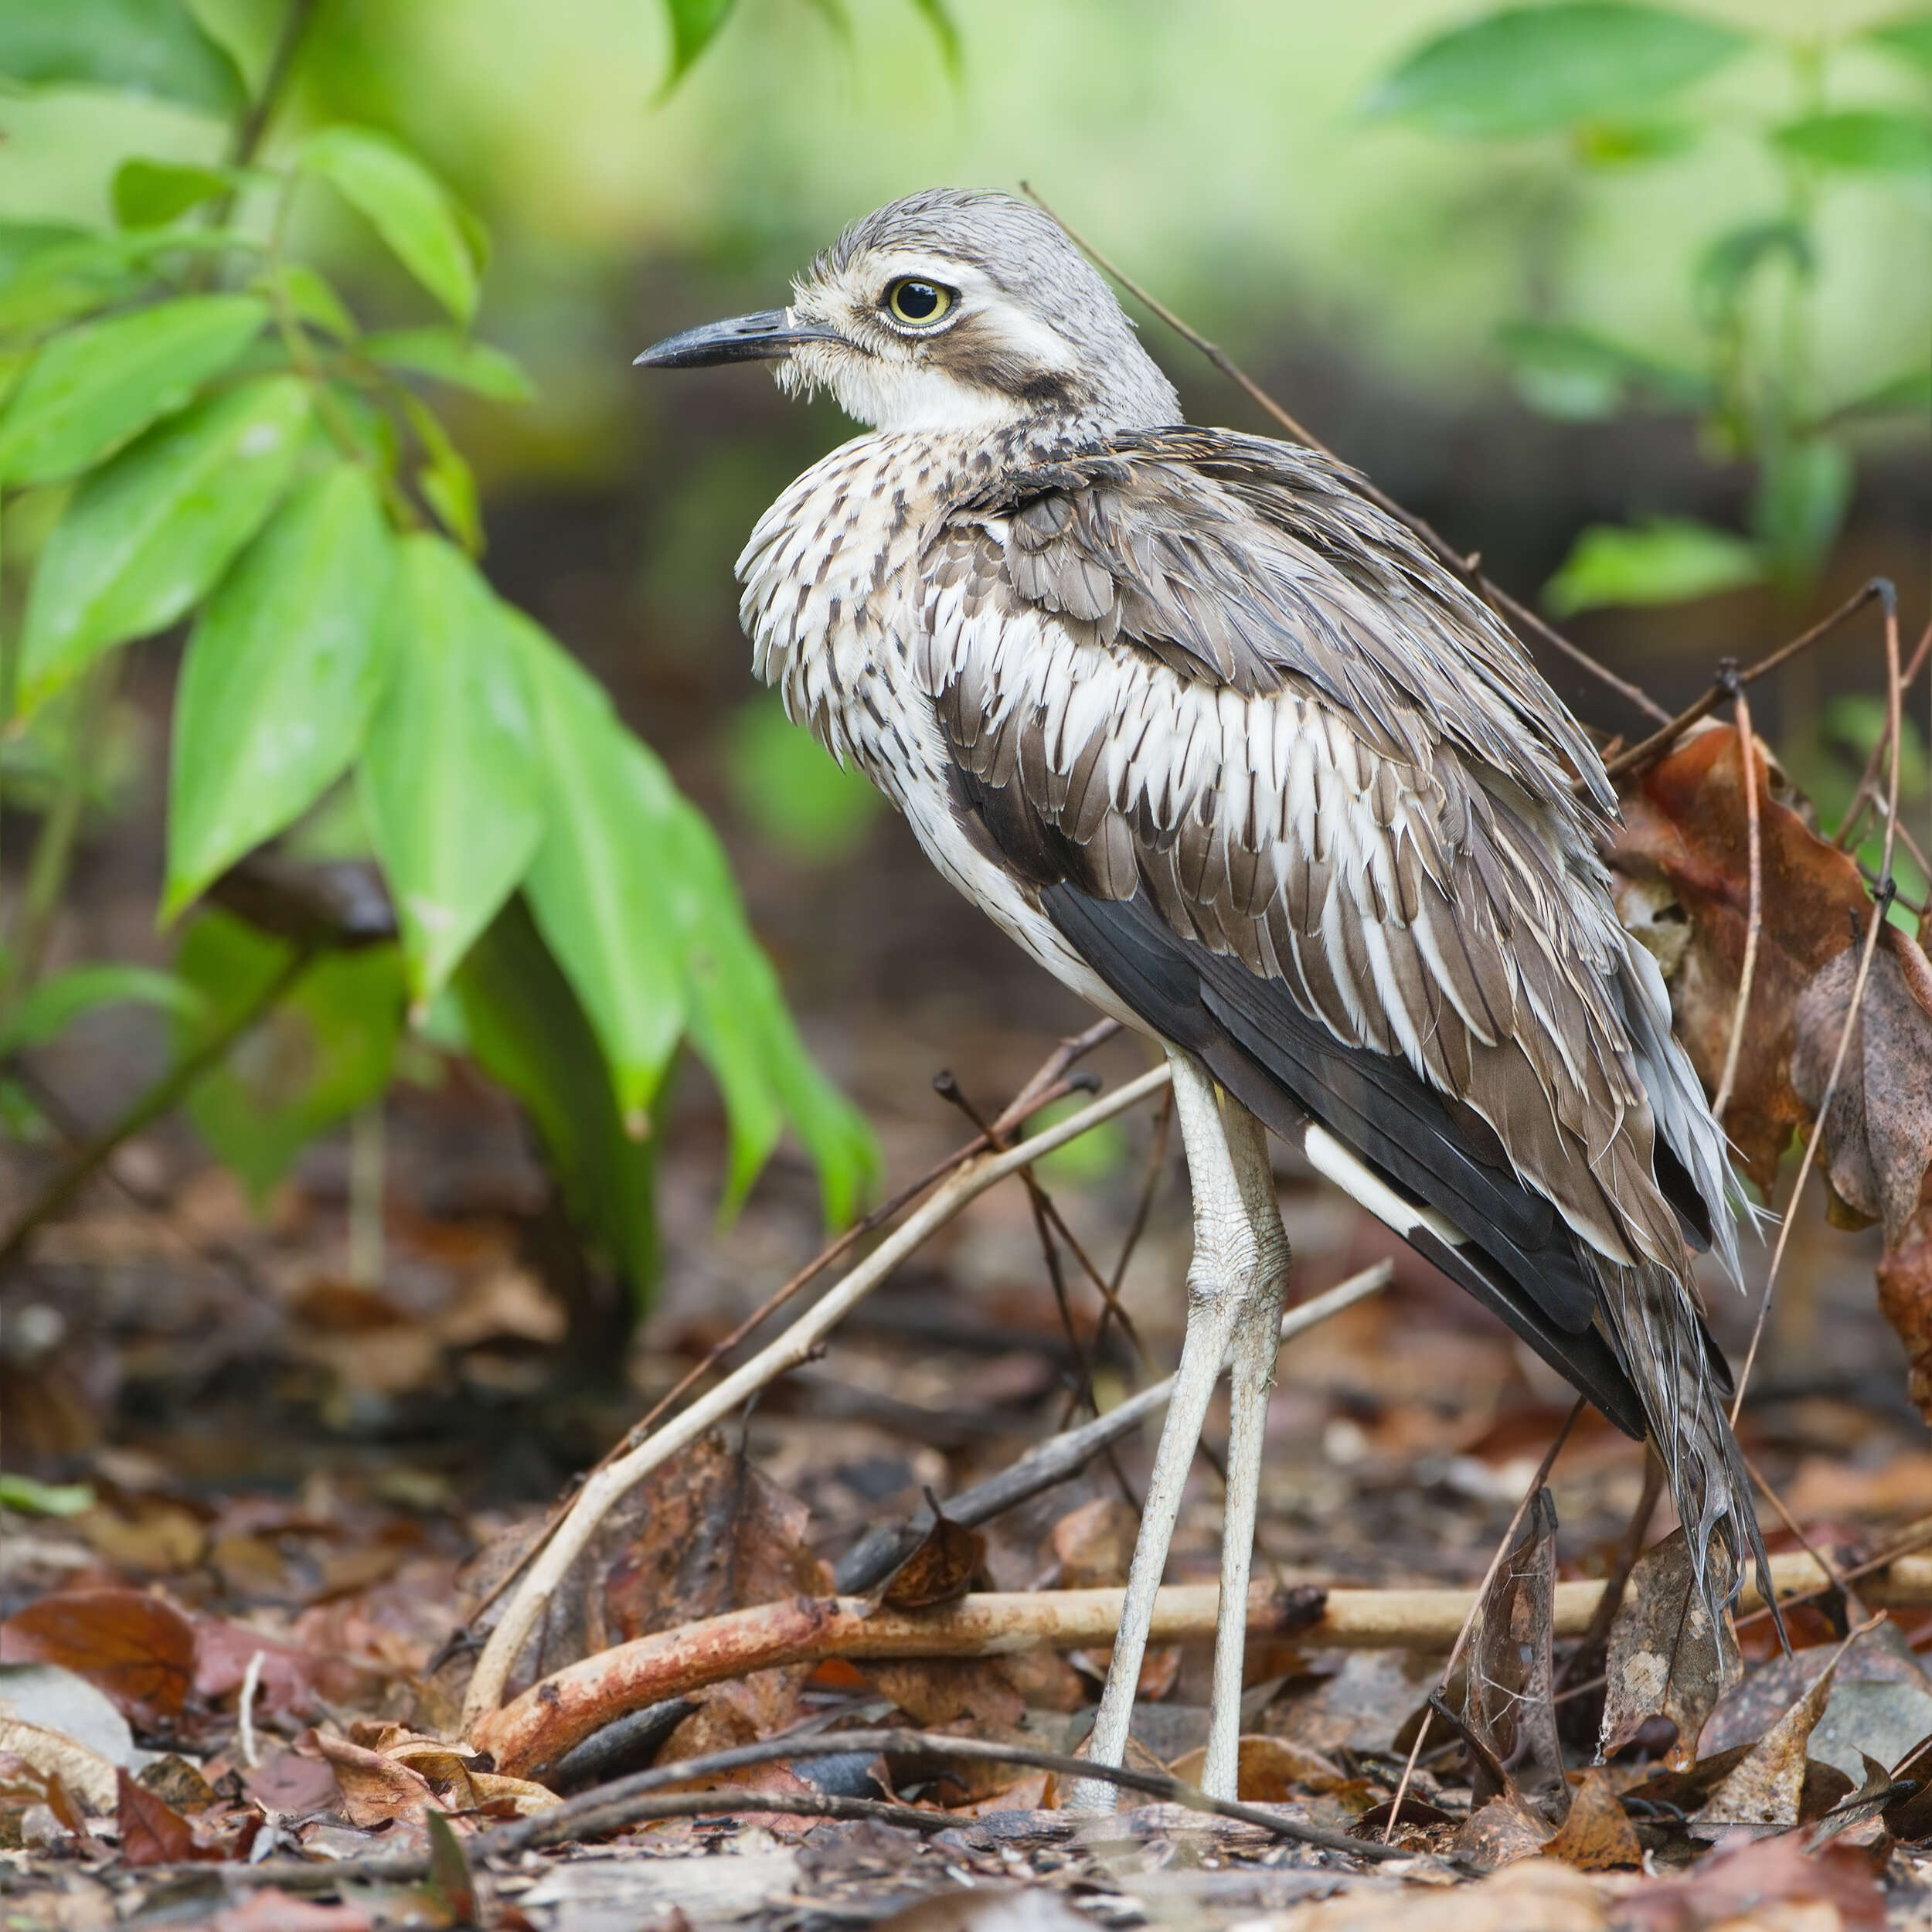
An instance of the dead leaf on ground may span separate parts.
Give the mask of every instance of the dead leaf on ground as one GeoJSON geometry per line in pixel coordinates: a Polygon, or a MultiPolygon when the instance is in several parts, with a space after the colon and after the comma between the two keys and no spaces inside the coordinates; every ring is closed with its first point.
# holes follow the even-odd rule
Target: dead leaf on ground
{"type": "Polygon", "coordinates": [[[122,1859],[129,1865],[138,1866],[224,1860],[228,1854],[222,1846],[202,1842],[189,1821],[157,1794],[145,1787],[123,1771],[118,1771],[116,1815],[121,1835],[122,1859]]]}
{"type": "MultiPolygon", "coordinates": [[[[1722,1696],[1741,1675],[1743,1664],[1729,1617],[1713,1622],[1706,1593],[1699,1586],[1685,1532],[1681,1527],[1645,1553],[1634,1568],[1608,1639],[1604,1713],[1600,1736],[1600,1753],[1608,1757],[1631,1741],[1649,1718],[1661,1715],[1675,1726],[1677,1736],[1663,1760],[1672,1768],[1685,1769],[1695,1762],[1702,1726],[1722,1696]]],[[[1721,1599],[1729,1585],[1723,1552],[1713,1545],[1707,1561],[1719,1573],[1712,1578],[1713,1594],[1721,1599]]]]}
{"type": "Polygon", "coordinates": [[[529,1781],[481,1770],[468,1757],[440,1740],[416,1736],[393,1726],[358,1726],[370,1734],[362,1740],[318,1733],[315,1746],[334,1769],[345,1815],[353,1824],[365,1828],[397,1820],[417,1820],[428,1809],[455,1813],[486,1812],[496,1816],[522,1816],[549,1809],[559,1802],[554,1794],[529,1781]]]}
{"type": "Polygon", "coordinates": [[[1893,1775],[1899,1782],[1913,1781],[1918,1788],[1908,1794],[1903,1794],[1886,1808],[1884,1815],[1888,1829],[1903,1843],[1932,1840],[1932,1736],[1928,1736],[1893,1767],[1893,1775]]]}
{"type": "Polygon", "coordinates": [[[1828,1666],[1805,1692],[1747,1753],[1714,1790],[1690,1822],[1697,1836],[1716,1838],[1734,1828],[1760,1832],[1789,1828],[1798,1823],[1807,1768],[1807,1745],[1825,1708],[1833,1683],[1834,1669],[1828,1666]]]}
{"type": "Polygon", "coordinates": [[[985,1539],[979,1532],[947,1518],[929,1491],[927,1502],[935,1519],[918,1546],[880,1586],[876,1600],[884,1607],[898,1610],[917,1610],[952,1602],[967,1594],[985,1567],[985,1539]]]}
{"type": "Polygon", "coordinates": [[[96,1684],[134,1723],[150,1727],[179,1718],[195,1680],[196,1638],[192,1624],[179,1611],[161,1597],[127,1590],[67,1590],[40,1598],[0,1624],[0,1662],[39,1662],[60,1665],[96,1684]]]}
{"type": "Polygon", "coordinates": [[[1068,1589],[1115,1587],[1124,1584],[1141,1523],[1138,1512],[1119,1496],[1107,1496],[1089,1500],[1060,1518],[1049,1533],[1049,1546],[1060,1570],[1059,1587],[1068,1589]]]}
{"type": "MultiPolygon", "coordinates": [[[[1330,1760],[1292,1741],[1267,1733],[1245,1733],[1238,1740],[1237,1794],[1243,1802],[1278,1804],[1300,1797],[1337,1791],[1349,1781],[1345,1773],[1330,1760]]],[[[1174,1760],[1171,1774],[1197,1787],[1205,1765],[1206,1748],[1201,1746],[1174,1760]]]]}
{"type": "Polygon", "coordinates": [[[1642,1885],[1621,1895],[1616,1904],[1618,1932],[1699,1932],[1700,1928],[1723,1926],[1747,1932],[1883,1932],[1886,1922],[1885,1902],[1867,1860],[1855,1850],[1835,1845],[1808,1855],[1795,1835],[1783,1834],[1714,1853],[1695,1864],[1685,1876],[1642,1885]],[[1833,1917],[1779,1909],[1809,1906],[1828,1907],[1833,1917]]]}
{"type": "Polygon", "coordinates": [[[1601,1768],[1592,1767],[1579,1774],[1573,1783],[1569,1811],[1559,1832],[1543,1849],[1545,1854],[1586,1872],[1634,1867],[1642,1863],[1642,1844],[1609,1777],[1601,1768]]]}
{"type": "Polygon", "coordinates": [[[251,1893],[244,1902],[226,1908],[209,1920],[210,1932],[371,1932],[374,1923],[366,1908],[359,1905],[328,1904],[297,1896],[278,1888],[268,1887],[251,1893]]]}
{"type": "Polygon", "coordinates": [[[1483,1868],[1492,1870],[1540,1854],[1553,1836],[1549,1821],[1536,1813],[1520,1795],[1512,1792],[1494,1798],[1473,1811],[1461,1825],[1452,1839],[1453,1854],[1483,1868]]]}
{"type": "Polygon", "coordinates": [[[1451,1887],[1418,1886],[1397,1889],[1354,1889],[1319,1903],[1301,1904],[1267,1917],[1270,1932],[1604,1932],[1611,1923],[1600,1884],[1570,1867],[1546,1859],[1516,1862],[1475,1883],[1451,1887]]]}
{"type": "Polygon", "coordinates": [[[1479,1809],[1498,1798],[1543,1813],[1546,1825],[1560,1822],[1569,1802],[1553,1699],[1553,1641],[1556,1516],[1549,1491],[1539,1488],[1517,1539],[1496,1569],[1475,1611],[1467,1648],[1461,1715],[1464,1734],[1476,1760],[1472,1804],[1479,1809]]]}
{"type": "Polygon", "coordinates": [[[79,1801],[90,1816],[111,1816],[116,1808],[119,1767],[99,1753],[60,1732],[12,1718],[0,1716],[0,1753],[20,1760],[43,1780],[58,1778],[79,1801]]]}

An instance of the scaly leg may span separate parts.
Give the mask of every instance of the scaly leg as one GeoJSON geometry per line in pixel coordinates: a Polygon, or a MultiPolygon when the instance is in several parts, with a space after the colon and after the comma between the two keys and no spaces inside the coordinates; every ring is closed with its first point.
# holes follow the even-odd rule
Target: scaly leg
{"type": "MultiPolygon", "coordinates": [[[[1279,1283],[1287,1259],[1260,1126],[1240,1109],[1233,1134],[1224,1124],[1213,1081],[1190,1056],[1169,1050],[1176,1108],[1188,1158],[1193,1204],[1194,1250],[1188,1277],[1188,1308],[1182,1353],[1145,1501],[1109,1672],[1088,1749],[1094,1762],[1118,1767],[1124,1760],[1136,1689],[1151,1617],[1189,1471],[1214,1387],[1246,1311],[1260,1292],[1273,1309],[1265,1333],[1271,1343],[1278,1328],[1279,1283]],[[1257,1219],[1273,1229],[1272,1240],[1257,1236],[1257,1219]]],[[[1233,1626],[1235,1691],[1226,1751],[1227,1795],[1232,1797],[1246,1582],[1260,1455],[1260,1427],[1272,1352],[1257,1378],[1250,1373],[1246,1408],[1254,1411],[1245,1518],[1237,1537],[1232,1471],[1228,1515],[1231,1539],[1241,1541],[1240,1591],[1231,1609],[1224,1594],[1217,1648],[1216,1703],[1220,1704],[1221,1653],[1233,1626]]],[[[1070,1810],[1112,1810],[1116,1788],[1096,1779],[1078,1782],[1067,1796],[1070,1810]]],[[[1237,1350],[1237,1360],[1259,1353],[1252,1341],[1237,1350]]]]}
{"type": "Polygon", "coordinates": [[[1223,1108],[1226,1138],[1256,1247],[1255,1268],[1248,1290],[1240,1298],[1232,1342],[1230,1421],[1219,1612],[1210,1706],[1210,1725],[1201,1787],[1208,1795],[1231,1800],[1238,1796],[1238,1744],[1245,1651],[1246,1617],[1268,1402],[1280,1346],[1280,1325],[1290,1260],[1289,1247],[1280,1216],[1264,1128],[1230,1096],[1223,1108]]]}

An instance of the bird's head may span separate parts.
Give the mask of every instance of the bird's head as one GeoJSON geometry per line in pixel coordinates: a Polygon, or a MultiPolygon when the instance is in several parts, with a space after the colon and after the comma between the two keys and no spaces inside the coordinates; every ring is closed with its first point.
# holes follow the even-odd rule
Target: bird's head
{"type": "Polygon", "coordinates": [[[781,388],[805,395],[824,386],[855,419],[883,430],[990,430],[1039,415],[1075,417],[1114,427],[1162,426],[1180,420],[1178,399],[1104,282],[1053,219],[1030,204],[1002,194],[934,189],[889,205],[853,225],[794,283],[791,305],[689,330],[658,343],[636,359],[647,367],[702,366],[741,360],[774,360],[781,388]]]}

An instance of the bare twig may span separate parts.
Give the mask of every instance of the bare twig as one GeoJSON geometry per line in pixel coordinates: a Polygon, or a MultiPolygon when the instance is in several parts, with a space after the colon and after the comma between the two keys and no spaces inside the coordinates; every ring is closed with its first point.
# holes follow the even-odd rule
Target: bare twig
{"type": "MultiPolygon", "coordinates": [[[[1087,1648],[1111,1644],[1117,1636],[1123,1591],[1112,1589],[975,1594],[930,1608],[898,1611],[862,1597],[795,1597],[724,1614],[626,1642],[557,1670],[502,1709],[483,1715],[468,1728],[468,1740],[511,1775],[543,1775],[581,1740],[628,1713],[759,1670],[825,1660],[1002,1656],[1039,1648],[1087,1648]]],[[[1248,1628],[1253,1635],[1291,1635],[1308,1648],[1452,1650],[1488,1586],[1479,1590],[1333,1588],[1319,1593],[1319,1614],[1311,1616],[1312,1587],[1257,1583],[1248,1595],[1248,1628]]],[[[1157,1644],[1209,1642],[1216,1631],[1217,1584],[1165,1586],[1155,1596],[1151,1641],[1157,1644]]],[[[1932,1606],[1932,1559],[1895,1559],[1864,1594],[1876,1607],[1932,1606]]],[[[1556,1586],[1552,1634],[1567,1639],[1585,1631],[1605,1591],[1594,1580],[1556,1586]]],[[[1777,1594],[1833,1587],[1811,1557],[1792,1551],[1771,1559],[1772,1584],[1777,1594]]]]}
{"type": "Polygon", "coordinates": [[[1739,984],[1722,1072],[1712,1107],[1713,1117],[1721,1124],[1732,1095],[1743,1044],[1746,1021],[1755,974],[1764,920],[1762,842],[1755,739],[1748,698],[1740,684],[1735,692],[1735,706],[1747,821],[1748,903],[1747,934],[1739,984]]]}
{"type": "Polygon", "coordinates": [[[1675,743],[1686,730],[1714,710],[1736,687],[1750,685],[1823,638],[1866,605],[1877,600],[1896,609],[1896,593],[1888,580],[1875,577],[1820,622],[1743,671],[1719,676],[1703,695],[1645,739],[1606,762],[1606,770],[1613,781],[1655,760],[1675,743]]]}
{"type": "Polygon", "coordinates": [[[1740,1450],[1747,1471],[1788,1530],[1844,1599],[1850,1616],[1862,1619],[1867,1614],[1849,1577],[1841,1572],[1828,1554],[1811,1539],[1760,1468],[1740,1450]]]}
{"type": "MultiPolygon", "coordinates": [[[[1440,560],[1520,627],[1528,629],[1647,715],[1661,722],[1669,714],[1642,689],[1609,670],[1481,573],[1476,556],[1464,556],[1423,519],[1408,510],[1352,468],[1346,470],[1350,485],[1411,532],[1440,560]]],[[[1152,294],[1060,217],[1029,183],[1022,182],[1022,191],[1064,230],[1069,238],[1103,271],[1199,352],[1295,440],[1342,464],[1342,460],[1236,364],[1226,353],[1152,294]]]]}
{"type": "MultiPolygon", "coordinates": [[[[1492,1585],[1537,1495],[1540,1493],[1586,1404],[1580,1395],[1573,1405],[1514,1512],[1470,1604],[1438,1680],[1437,1693],[1444,1692],[1466,1648],[1475,1621],[1492,1585]]],[[[1389,1843],[1429,1731],[1434,1706],[1425,1709],[1393,1798],[1382,1842],[1389,1843]]]]}
{"type": "Polygon", "coordinates": [[[238,1706],[238,1748],[244,1765],[252,1771],[260,1763],[253,1723],[253,1706],[258,1692],[265,1651],[257,1648],[250,1656],[241,1683],[238,1706]]]}
{"type": "Polygon", "coordinates": [[[1779,1270],[1796,1221],[1804,1185],[1815,1165],[1852,1039],[1856,1031],[1869,972],[1893,898],[1892,870],[1901,764],[1901,667],[1896,594],[1888,580],[1874,580],[1874,593],[1884,601],[1889,721],[1891,750],[1886,832],[1879,883],[1833,1061],[1780,1229],[1743,1366],[1738,1376],[1730,1418],[1735,1428],[1763,1336],[1779,1270]]]}
{"type": "MultiPolygon", "coordinates": [[[[1006,1470],[946,1501],[947,1519],[971,1528],[1048,1489],[1077,1472],[1105,1445],[1118,1441],[1166,1406],[1175,1380],[1171,1375],[1119,1403],[1104,1415],[1037,1444],[1006,1470]]],[[[837,1587],[843,1594],[866,1594],[916,1549],[933,1526],[929,1509],[900,1525],[871,1532],[841,1559],[835,1571],[837,1587]]],[[[1383,1260],[1284,1313],[1280,1339],[1285,1342],[1385,1287],[1393,1274],[1391,1263],[1383,1260]]]]}
{"type": "Polygon", "coordinates": [[[480,1655],[465,1699],[464,1720],[471,1724],[499,1703],[510,1672],[546,1603],[611,1507],[644,1477],[734,1411],[751,1395],[811,1356],[823,1338],[859,1301],[973,1199],[1043,1155],[1139,1103],[1168,1084],[1168,1070],[1165,1063],[1004,1154],[985,1153],[954,1175],[893,1234],[768,1346],[631,1451],[599,1469],[581,1486],[544,1547],[528,1566],[480,1655]]]}
{"type": "MultiPolygon", "coordinates": [[[[1889,716],[1886,729],[1872,749],[1833,843],[1841,850],[1849,850],[1854,842],[1854,835],[1871,795],[1891,740],[1889,716]]],[[[1932,653],[1932,624],[1927,624],[1901,675],[1901,706],[1932,653]]]]}
{"type": "Polygon", "coordinates": [[[128,1141],[173,1109],[223,1057],[233,1043],[288,992],[315,956],[313,949],[298,947],[278,971],[198,1045],[185,1053],[128,1108],[116,1121],[80,1148],[25,1209],[0,1244],[0,1279],[19,1260],[32,1236],[43,1224],[60,1214],[128,1141]]]}
{"type": "MultiPolygon", "coordinates": [[[[586,1481],[638,1447],[662,1417],[750,1335],[868,1234],[894,1219],[920,1197],[993,1145],[984,1131],[844,1230],[709,1350],[595,1464],[582,1480],[586,1481]]],[[[995,1131],[1008,1135],[1033,1113],[1073,1090],[1066,1073],[1078,1060],[1121,1030],[1119,1022],[1108,1019],[1063,1040],[1029,1079],[992,1125],[995,1131]]],[[[580,1481],[554,1505],[549,1517],[517,1560],[492,1586],[470,1614],[472,1626],[520,1577],[568,1513],[582,1485],[580,1481]]]]}

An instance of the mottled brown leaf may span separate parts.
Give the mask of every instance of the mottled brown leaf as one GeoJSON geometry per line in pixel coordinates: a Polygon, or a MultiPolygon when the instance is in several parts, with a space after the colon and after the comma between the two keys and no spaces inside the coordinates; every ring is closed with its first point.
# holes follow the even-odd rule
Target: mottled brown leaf
{"type": "Polygon", "coordinates": [[[1091,1499],[1058,1519],[1051,1532],[1049,1546],[1059,1568],[1059,1587],[1069,1589],[1123,1586],[1139,1530],[1139,1513],[1118,1495],[1091,1499]]]}
{"type": "Polygon", "coordinates": [[[1584,1871],[1597,1871],[1634,1867],[1642,1863],[1642,1845],[1621,1801],[1603,1770],[1594,1768],[1584,1771],[1573,1786],[1569,1812],[1556,1835],[1543,1848],[1546,1854],[1584,1871]]]}
{"type": "Polygon", "coordinates": [[[1835,1672],[1828,1667],[1716,1786],[1692,1821],[1692,1829],[1701,1837],[1713,1838],[1734,1828],[1758,1831],[1787,1829],[1799,1822],[1807,1767],[1807,1746],[1828,1700],[1835,1672]]]}
{"type": "MultiPolygon", "coordinates": [[[[1336,1791],[1349,1781],[1341,1768],[1321,1755],[1286,1739],[1264,1733],[1243,1734],[1238,1741],[1237,1796],[1248,1803],[1283,1803],[1310,1794],[1336,1791]]],[[[1176,1759],[1171,1767],[1172,1776],[1198,1787],[1205,1764],[1206,1749],[1202,1746],[1176,1759]]]]}
{"type": "Polygon", "coordinates": [[[919,1546],[885,1580],[877,1600],[886,1607],[902,1611],[925,1608],[956,1600],[968,1594],[985,1562],[985,1541],[979,1532],[947,1519],[928,1494],[935,1519],[919,1546]]]}
{"type": "Polygon", "coordinates": [[[223,1859],[224,1850],[199,1843],[190,1821],[156,1793],[147,1790],[122,1770],[117,1772],[117,1821],[121,1835],[122,1856],[128,1864],[138,1866],[223,1859]]]}
{"type": "MultiPolygon", "coordinates": [[[[1723,1693],[1741,1675],[1741,1659],[1728,1617],[1714,1626],[1704,1590],[1699,1588],[1684,1532],[1681,1528],[1646,1552],[1634,1566],[1609,1638],[1604,1707],[1599,1749],[1606,1756],[1631,1741],[1650,1716],[1663,1716],[1675,1725],[1678,1736],[1665,1757],[1667,1764],[1682,1770],[1695,1762],[1702,1724],[1723,1693]]],[[[1714,1544],[1706,1560],[1718,1572],[1712,1581],[1720,1599],[1729,1586],[1724,1553],[1714,1544]]]]}
{"type": "MultiPolygon", "coordinates": [[[[1609,855],[1624,923],[1658,956],[1670,988],[1675,1026],[1708,1091],[1717,1084],[1728,1045],[1747,938],[1750,892],[1748,828],[1740,742],[1735,728],[1712,725],[1688,735],[1669,755],[1627,783],[1621,795],[1624,821],[1609,855]]],[[[1772,794],[1769,754],[1760,746],[1756,760],[1762,835],[1764,922],[1743,1056],[1724,1124],[1751,1179],[1768,1192],[1780,1157],[1809,1111],[1791,1085],[1794,1014],[1798,998],[1824,965],[1852,945],[1854,930],[1869,917],[1872,902],[1852,859],[1817,836],[1798,812],[1772,794]]]]}
{"type": "Polygon", "coordinates": [[[196,1655],[195,1628],[182,1614],[161,1598],[133,1590],[104,1589],[61,1592],[39,1598],[0,1624],[0,1662],[38,1662],[60,1665],[90,1681],[109,1696],[131,1721],[148,1726],[180,1716],[193,1683],[196,1655]]]}
{"type": "Polygon", "coordinates": [[[1719,1851],[1696,1862],[1685,1876],[1646,1883],[1620,1896],[1617,1907],[1617,1932],[1698,1932],[1701,1927],[1723,1926],[1736,1932],[1756,1927],[1817,1927],[1822,1932],[1880,1932],[1887,1923],[1884,1902],[1868,1861],[1856,1852],[1832,1845],[1817,1855],[1808,1855],[1795,1835],[1782,1835],[1719,1851]],[[1815,1903],[1835,1915],[1777,1912],[1775,1908],[1815,1903]]]}
{"type": "Polygon", "coordinates": [[[1914,1782],[1917,1788],[1908,1794],[1902,1794],[1887,1806],[1883,1815],[1889,1830],[1902,1842],[1932,1841],[1932,1736],[1927,1737],[1893,1767],[1893,1775],[1898,1781],[1914,1782]]]}
{"type": "Polygon", "coordinates": [[[1492,1869],[1536,1855],[1544,1849],[1553,1834],[1549,1822],[1533,1811],[1519,1795],[1498,1795],[1478,1808],[1460,1825],[1451,1843],[1454,1854],[1483,1868],[1492,1869]]]}
{"type": "Polygon", "coordinates": [[[1546,1803],[1549,1821],[1558,1821],[1568,1802],[1553,1700],[1552,1651],[1556,1518],[1549,1492],[1539,1488],[1517,1539],[1494,1573],[1471,1621],[1460,1716],[1475,1761],[1473,1804],[1480,1809],[1500,1797],[1522,1810],[1546,1803]]]}

